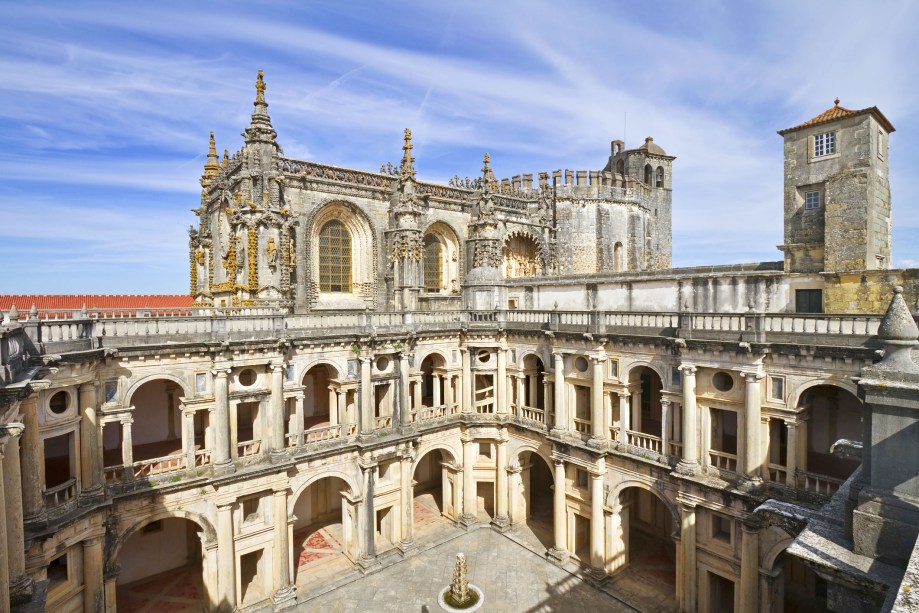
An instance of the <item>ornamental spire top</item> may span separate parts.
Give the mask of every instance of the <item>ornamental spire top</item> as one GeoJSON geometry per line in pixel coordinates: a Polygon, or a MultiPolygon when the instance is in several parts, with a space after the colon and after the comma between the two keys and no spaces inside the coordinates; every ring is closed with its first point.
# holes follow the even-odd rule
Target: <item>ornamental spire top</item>
{"type": "Polygon", "coordinates": [[[255,87],[257,92],[255,102],[256,105],[263,104],[267,105],[264,95],[266,88],[263,77],[263,71],[259,70],[257,75],[257,79],[255,87]]]}
{"type": "Polygon", "coordinates": [[[401,177],[404,181],[409,178],[415,179],[415,170],[413,166],[413,163],[415,159],[411,154],[413,147],[411,140],[412,136],[410,128],[406,128],[404,131],[404,136],[403,155],[401,163],[401,177]]]}
{"type": "Polygon", "coordinates": [[[216,150],[214,132],[211,130],[209,138],[209,149],[206,162],[204,166],[204,177],[210,177],[219,173],[220,167],[216,150]]]}
{"type": "Polygon", "coordinates": [[[266,89],[262,70],[258,70],[256,85],[256,96],[253,104],[255,108],[252,114],[250,125],[245,132],[245,142],[249,144],[258,142],[263,143],[270,144],[277,147],[276,138],[277,134],[272,125],[267,110],[268,105],[266,101],[264,93],[266,89]]]}
{"type": "Polygon", "coordinates": [[[482,169],[483,177],[483,182],[486,186],[491,187],[495,186],[497,183],[496,177],[493,171],[490,167],[490,156],[487,151],[484,155],[483,161],[484,165],[482,169]]]}

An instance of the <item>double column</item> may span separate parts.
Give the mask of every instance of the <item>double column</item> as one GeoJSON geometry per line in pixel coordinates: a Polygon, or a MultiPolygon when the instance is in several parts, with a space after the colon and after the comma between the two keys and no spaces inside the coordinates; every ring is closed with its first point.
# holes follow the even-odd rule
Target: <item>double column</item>
{"type": "Polygon", "coordinates": [[[218,472],[230,473],[234,470],[231,457],[230,438],[229,393],[228,377],[230,370],[226,368],[218,368],[213,371],[214,378],[215,412],[215,446],[213,459],[215,467],[218,472]]]}
{"type": "Polygon", "coordinates": [[[467,346],[461,349],[462,359],[462,369],[461,412],[465,413],[474,412],[472,392],[471,352],[470,348],[467,346]]]}
{"type": "Polygon", "coordinates": [[[37,412],[37,395],[34,394],[22,401],[21,406],[22,419],[25,427],[22,437],[21,472],[30,477],[21,481],[23,519],[25,523],[41,523],[46,517],[46,513],[42,489],[45,481],[44,472],[43,454],[37,412]]]}
{"type": "Polygon", "coordinates": [[[467,525],[474,524],[477,518],[476,495],[476,490],[473,470],[476,456],[475,441],[470,435],[463,435],[462,441],[463,445],[463,466],[462,470],[463,482],[463,511],[460,518],[462,522],[467,525]]]}
{"type": "Polygon", "coordinates": [[[555,351],[553,354],[554,372],[554,410],[555,416],[553,425],[553,429],[561,433],[567,432],[569,428],[569,421],[567,409],[567,398],[564,371],[564,355],[555,351]]]}
{"type": "MultiPolygon", "coordinates": [[[[411,354],[400,352],[395,355],[397,355],[399,374],[398,386],[399,414],[399,423],[398,425],[400,433],[406,433],[410,431],[412,426],[412,400],[409,388],[410,384],[409,379],[409,363],[411,358],[411,354]]],[[[417,407],[415,408],[420,408],[420,401],[417,407]]]]}
{"type": "Polygon", "coordinates": [[[696,390],[696,366],[684,365],[681,369],[682,375],[683,437],[682,456],[679,467],[685,472],[696,472],[699,468],[698,460],[699,456],[698,450],[696,390]]]}
{"type": "Polygon", "coordinates": [[[495,412],[498,414],[506,414],[509,412],[508,391],[507,366],[507,349],[506,340],[502,338],[497,349],[497,366],[496,381],[494,389],[495,395],[495,412]]]}
{"type": "Polygon", "coordinates": [[[604,550],[605,543],[604,532],[604,487],[605,465],[603,458],[598,461],[598,473],[591,473],[591,509],[590,532],[590,559],[591,573],[596,578],[605,577],[606,573],[605,569],[604,550]]]}
{"type": "Polygon", "coordinates": [[[619,444],[624,447],[628,445],[628,432],[631,428],[630,394],[627,387],[618,394],[619,406],[619,444]]]}
{"type": "Polygon", "coordinates": [[[236,611],[236,572],[234,535],[232,518],[234,502],[217,502],[217,533],[218,555],[217,591],[218,611],[236,611]]]}
{"type": "Polygon", "coordinates": [[[685,613],[695,613],[697,608],[697,572],[696,549],[696,507],[694,503],[681,501],[680,506],[681,523],[680,538],[680,559],[682,564],[678,571],[678,598],[681,610],[685,613]]]}
{"type": "Polygon", "coordinates": [[[740,611],[754,611],[758,609],[759,601],[759,539],[758,526],[742,522],[741,547],[740,593],[740,611]]]}
{"type": "Polygon", "coordinates": [[[402,536],[399,547],[404,554],[415,547],[413,535],[413,522],[414,518],[413,507],[414,503],[413,488],[413,473],[412,469],[413,461],[413,454],[409,451],[404,451],[400,457],[401,486],[400,491],[401,495],[402,517],[402,521],[401,532],[402,536]]]}
{"type": "Polygon", "coordinates": [[[358,563],[366,572],[378,564],[376,557],[375,534],[376,516],[374,500],[375,494],[376,475],[378,468],[378,464],[362,460],[359,464],[362,472],[364,497],[362,507],[363,521],[358,521],[359,527],[361,556],[358,563]]]}
{"type": "Polygon", "coordinates": [[[360,432],[361,436],[371,435],[375,428],[375,423],[373,407],[374,398],[371,377],[371,357],[365,356],[360,358],[361,363],[360,382],[360,432]]]}

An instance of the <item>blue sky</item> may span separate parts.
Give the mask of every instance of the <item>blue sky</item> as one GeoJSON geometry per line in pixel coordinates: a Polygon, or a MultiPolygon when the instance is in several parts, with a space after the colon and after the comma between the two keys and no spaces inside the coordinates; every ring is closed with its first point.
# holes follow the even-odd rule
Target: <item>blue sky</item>
{"type": "Polygon", "coordinates": [[[185,293],[188,285],[187,226],[193,223],[209,130],[215,132],[219,149],[237,150],[251,111],[256,70],[264,69],[271,117],[287,156],[369,170],[400,159],[402,129],[412,127],[419,179],[438,182],[478,173],[486,149],[499,177],[561,168],[598,169],[605,164],[611,140],[625,137],[628,146],[638,146],[648,134],[674,156],[674,266],[683,266],[781,259],[775,246],[782,242],[782,140],[775,132],[810,118],[831,106],[836,95],[848,109],[878,105],[898,130],[889,141],[894,222],[894,265],[919,267],[919,175],[910,171],[918,159],[919,3],[909,2],[647,2],[288,2],[12,3],[0,4],[0,245],[0,293],[185,293]]]}

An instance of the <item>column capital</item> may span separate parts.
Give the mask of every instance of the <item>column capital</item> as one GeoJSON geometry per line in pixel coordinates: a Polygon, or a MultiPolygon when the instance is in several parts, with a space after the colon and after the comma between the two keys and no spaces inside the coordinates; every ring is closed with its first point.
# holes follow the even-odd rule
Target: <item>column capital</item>
{"type": "Polygon", "coordinates": [[[231,372],[231,368],[226,368],[220,367],[222,368],[216,368],[211,370],[212,375],[219,378],[226,378],[231,372]]]}
{"type": "Polygon", "coordinates": [[[22,435],[25,430],[25,425],[21,422],[10,422],[5,424],[0,424],[0,436],[7,436],[14,439],[22,435]]]}
{"type": "Polygon", "coordinates": [[[670,399],[662,397],[660,400],[661,407],[666,406],[670,407],[673,403],[674,402],[670,399]]]}
{"type": "Polygon", "coordinates": [[[289,488],[285,485],[277,485],[272,488],[273,496],[278,497],[283,496],[287,496],[289,493],[289,488]]]}
{"type": "Polygon", "coordinates": [[[373,359],[372,356],[362,356],[359,358],[361,362],[366,364],[369,363],[373,359]]]}
{"type": "Polygon", "coordinates": [[[282,374],[286,365],[286,364],[283,359],[279,361],[271,360],[268,365],[271,370],[276,372],[281,370],[282,374]]]}
{"type": "Polygon", "coordinates": [[[741,371],[740,374],[748,384],[756,383],[762,380],[766,376],[762,373],[757,371],[741,371]]]}
{"type": "Polygon", "coordinates": [[[696,366],[691,364],[681,364],[679,367],[680,371],[686,376],[694,376],[698,370],[696,366]]]}
{"type": "Polygon", "coordinates": [[[605,355],[593,355],[589,356],[589,358],[595,365],[599,365],[601,363],[606,361],[608,357],[604,354],[605,355]]]}

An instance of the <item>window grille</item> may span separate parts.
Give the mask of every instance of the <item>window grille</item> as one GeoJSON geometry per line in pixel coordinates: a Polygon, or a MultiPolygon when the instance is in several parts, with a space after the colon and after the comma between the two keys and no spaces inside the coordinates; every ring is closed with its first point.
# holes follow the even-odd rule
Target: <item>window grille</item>
{"type": "Polygon", "coordinates": [[[826,133],[818,134],[814,136],[814,157],[818,157],[836,154],[836,132],[828,132],[826,133]]]}
{"type": "Polygon", "coordinates": [[[438,239],[434,235],[428,234],[424,240],[424,260],[423,264],[424,272],[424,282],[425,290],[430,293],[439,293],[443,285],[443,267],[442,246],[438,239]]]}
{"type": "Polygon", "coordinates": [[[332,220],[325,224],[319,232],[319,280],[320,292],[333,293],[351,293],[351,237],[346,227],[340,221],[332,220]]]}

